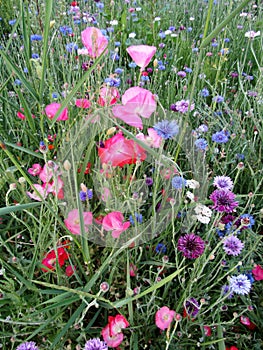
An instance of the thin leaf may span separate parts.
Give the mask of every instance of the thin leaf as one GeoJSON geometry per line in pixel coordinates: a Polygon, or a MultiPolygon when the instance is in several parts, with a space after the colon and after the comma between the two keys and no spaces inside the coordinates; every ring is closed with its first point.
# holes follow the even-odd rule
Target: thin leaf
{"type": "Polygon", "coordinates": [[[0,208],[0,216],[9,214],[13,212],[20,211],[37,207],[41,205],[43,203],[39,202],[32,202],[34,203],[21,204],[13,206],[6,207],[2,208],[0,208]]]}

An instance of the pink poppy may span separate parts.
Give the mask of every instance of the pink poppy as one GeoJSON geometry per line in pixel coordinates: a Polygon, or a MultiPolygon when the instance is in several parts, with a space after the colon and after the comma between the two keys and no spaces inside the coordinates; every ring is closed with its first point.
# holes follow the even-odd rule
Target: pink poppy
{"type": "Polygon", "coordinates": [[[48,193],[51,193],[59,199],[63,199],[64,197],[64,193],[63,189],[64,183],[60,177],[59,175],[56,180],[53,180],[53,181],[49,183],[48,193]]]}
{"type": "MultiPolygon", "coordinates": [[[[73,209],[68,213],[68,217],[64,220],[64,222],[69,231],[73,234],[81,235],[80,221],[78,209],[73,209]]],[[[88,226],[92,224],[92,218],[93,220],[92,213],[90,212],[83,212],[83,217],[85,232],[88,232],[88,226]]]]}
{"type": "Polygon", "coordinates": [[[115,104],[120,97],[120,95],[118,89],[114,87],[104,87],[100,89],[100,97],[99,95],[98,103],[100,106],[111,105],[115,104]]]}
{"type": "Polygon", "coordinates": [[[42,168],[40,164],[36,163],[31,166],[33,167],[28,169],[28,173],[33,176],[38,176],[42,170],[42,168]]]}
{"type": "MultiPolygon", "coordinates": [[[[61,106],[61,105],[62,104],[53,102],[53,103],[50,104],[46,106],[45,111],[46,114],[49,119],[53,119],[57,112],[61,106]]],[[[68,109],[66,108],[64,109],[63,109],[61,113],[57,119],[57,121],[64,121],[68,119],[68,109]]]]}
{"type": "Polygon", "coordinates": [[[112,111],[114,116],[122,120],[127,124],[141,129],[143,128],[142,121],[140,117],[149,118],[156,109],[157,107],[156,101],[154,95],[149,91],[145,89],[138,87],[132,87],[126,91],[122,97],[122,105],[118,105],[113,107],[112,111]]]}
{"type": "MultiPolygon", "coordinates": [[[[26,118],[26,116],[22,113],[19,111],[17,113],[17,117],[21,119],[21,120],[25,120],[26,118]]],[[[35,115],[32,114],[32,118],[35,118],[35,115]]],[[[22,108],[19,110],[24,111],[24,109],[22,108]]]]}
{"type": "Polygon", "coordinates": [[[78,99],[75,101],[75,105],[80,108],[86,109],[90,107],[91,106],[91,102],[89,100],[85,99],[78,99]]]}
{"type": "Polygon", "coordinates": [[[68,265],[65,270],[65,273],[67,277],[71,277],[75,272],[76,271],[76,267],[74,266],[68,265]]]}
{"type": "Polygon", "coordinates": [[[256,265],[252,271],[254,279],[258,281],[263,280],[263,269],[260,265],[256,265]]]}
{"type": "Polygon", "coordinates": [[[144,142],[149,146],[153,148],[160,148],[162,141],[163,140],[161,136],[158,135],[156,131],[152,128],[149,128],[148,131],[148,136],[146,136],[142,133],[137,134],[136,137],[137,138],[144,142]]]}
{"type": "Polygon", "coordinates": [[[111,166],[118,166],[122,167],[126,164],[135,164],[138,159],[142,161],[146,159],[146,154],[145,150],[132,140],[127,139],[121,134],[123,133],[118,133],[111,138],[105,141],[104,146],[98,149],[98,153],[102,164],[109,164],[109,162],[111,166]]]}
{"type": "Polygon", "coordinates": [[[87,48],[87,52],[88,54],[91,58],[95,58],[101,55],[108,45],[108,41],[106,38],[98,28],[92,27],[88,27],[88,28],[81,32],[81,37],[83,45],[87,48]]]}
{"type": "Polygon", "coordinates": [[[105,229],[107,231],[112,231],[112,237],[114,238],[118,238],[122,232],[123,232],[129,228],[130,224],[130,222],[123,222],[124,220],[123,214],[120,212],[111,212],[104,217],[102,223],[103,229],[105,229]]]}
{"type": "Polygon", "coordinates": [[[114,317],[113,316],[109,316],[108,320],[109,322],[110,330],[110,334],[115,335],[119,333],[121,333],[122,329],[128,328],[129,324],[125,317],[119,314],[114,317]]]}
{"type": "Polygon", "coordinates": [[[32,187],[33,193],[26,191],[27,195],[31,198],[38,201],[42,201],[42,197],[44,199],[46,199],[49,193],[50,193],[47,188],[46,185],[47,184],[42,185],[38,184],[34,184],[32,187]]]}
{"type": "Polygon", "coordinates": [[[137,273],[138,268],[137,267],[137,266],[131,263],[129,267],[130,268],[129,271],[131,277],[135,277],[137,273]]]}
{"type": "Polygon", "coordinates": [[[135,45],[127,48],[127,51],[128,53],[136,64],[143,69],[147,66],[151,60],[153,56],[156,52],[156,48],[155,46],[141,45],[135,45]]]}
{"type": "Polygon", "coordinates": [[[175,315],[175,311],[169,309],[168,307],[164,306],[163,307],[159,309],[156,313],[155,318],[155,322],[156,326],[162,330],[168,329],[175,315]]]}
{"type": "Polygon", "coordinates": [[[40,180],[44,183],[49,183],[54,175],[59,175],[62,173],[58,171],[58,165],[54,163],[54,167],[52,168],[46,164],[44,166],[42,170],[40,171],[39,176],[40,180]]]}
{"type": "Polygon", "coordinates": [[[119,333],[113,334],[110,333],[110,326],[108,323],[102,330],[102,335],[103,339],[109,347],[116,348],[122,343],[124,337],[123,333],[119,333]]]}

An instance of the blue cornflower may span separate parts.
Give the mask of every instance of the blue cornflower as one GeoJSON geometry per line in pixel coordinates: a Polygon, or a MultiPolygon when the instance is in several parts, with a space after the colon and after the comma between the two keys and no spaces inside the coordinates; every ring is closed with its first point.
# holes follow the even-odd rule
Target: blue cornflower
{"type": "Polygon", "coordinates": [[[240,217],[241,223],[244,229],[245,228],[247,229],[248,227],[250,230],[255,223],[254,217],[252,215],[248,214],[242,214],[240,217]]]}
{"type": "Polygon", "coordinates": [[[24,73],[28,73],[28,69],[26,67],[23,69],[24,73]]]}
{"type": "Polygon", "coordinates": [[[9,25],[14,25],[16,23],[16,19],[12,19],[14,20],[9,20],[8,24],[9,22],[9,25]]]}
{"type": "Polygon", "coordinates": [[[63,35],[72,34],[73,32],[72,28],[68,26],[61,26],[59,29],[62,34],[63,35]]]}
{"type": "Polygon", "coordinates": [[[207,141],[203,138],[200,138],[195,141],[195,146],[200,150],[206,150],[208,146],[208,145],[207,141]]]}
{"type": "Polygon", "coordinates": [[[110,57],[113,61],[117,61],[121,58],[120,57],[117,53],[118,52],[113,52],[115,51],[111,52],[110,57]]]}
{"type": "Polygon", "coordinates": [[[193,28],[192,27],[188,27],[187,30],[187,32],[191,32],[193,28]]]}
{"type": "Polygon", "coordinates": [[[236,154],[236,158],[239,160],[244,160],[245,158],[244,154],[236,154]]]}
{"type": "Polygon", "coordinates": [[[212,136],[212,141],[218,143],[227,143],[229,140],[229,133],[223,130],[222,131],[214,133],[212,136]]]}
{"type": "Polygon", "coordinates": [[[141,80],[142,82],[146,82],[150,80],[148,76],[141,76],[141,80]]]}
{"type": "Polygon", "coordinates": [[[251,272],[249,272],[245,274],[251,283],[252,285],[254,282],[255,281],[251,272]]]}
{"type": "Polygon", "coordinates": [[[158,243],[155,249],[156,253],[160,253],[165,254],[167,250],[167,247],[162,243],[158,243]]]}
{"type": "Polygon", "coordinates": [[[22,84],[20,80],[19,79],[15,79],[14,84],[18,86],[22,84]]]}
{"type": "Polygon", "coordinates": [[[224,41],[224,42],[228,42],[226,43],[230,42],[230,39],[229,38],[225,38],[224,41]]]}
{"type": "Polygon", "coordinates": [[[121,46],[121,42],[117,41],[113,44],[117,47],[120,47],[121,46]]]}
{"type": "Polygon", "coordinates": [[[175,176],[174,178],[173,176],[172,183],[173,188],[177,189],[177,190],[181,189],[185,187],[187,182],[186,181],[183,177],[179,176],[175,176]]]}
{"type": "Polygon", "coordinates": [[[165,33],[161,31],[158,35],[161,39],[164,39],[166,37],[165,33]]]}
{"type": "Polygon", "coordinates": [[[120,86],[120,82],[121,82],[119,78],[107,78],[103,81],[109,86],[114,87],[118,87],[120,86]]]}
{"type": "Polygon", "coordinates": [[[87,191],[81,191],[79,192],[79,196],[81,201],[86,201],[88,199],[92,199],[93,197],[93,193],[92,189],[88,189],[87,191]]]}
{"type": "Polygon", "coordinates": [[[184,71],[188,73],[192,73],[192,69],[188,67],[186,67],[185,66],[184,71]]]}
{"type": "Polygon", "coordinates": [[[224,101],[224,97],[219,95],[218,95],[213,98],[213,102],[220,103],[222,103],[224,101]]]}
{"type": "Polygon", "coordinates": [[[96,2],[96,7],[99,9],[103,9],[104,7],[104,3],[100,2],[98,2],[97,4],[96,2]]]}
{"type": "Polygon", "coordinates": [[[119,74],[119,75],[123,73],[123,69],[119,68],[116,68],[114,72],[117,74],[119,74]]]}
{"type": "Polygon", "coordinates": [[[128,66],[131,68],[133,68],[137,67],[137,64],[134,62],[130,62],[128,66]]]}
{"type": "Polygon", "coordinates": [[[235,293],[240,295],[244,295],[249,294],[251,287],[251,283],[247,276],[245,274],[241,274],[239,275],[230,277],[229,283],[229,287],[231,291],[235,293]]]}
{"type": "Polygon", "coordinates": [[[75,50],[76,52],[78,49],[78,45],[75,43],[70,43],[66,45],[66,48],[67,52],[71,53],[75,50]]]}
{"type": "Polygon", "coordinates": [[[233,298],[234,294],[231,290],[231,293],[230,290],[229,286],[227,285],[223,285],[221,291],[222,289],[222,294],[224,295],[228,293],[230,292],[230,294],[229,293],[228,299],[229,299],[233,298]]]}
{"type": "Polygon", "coordinates": [[[33,53],[32,56],[33,59],[39,59],[39,55],[37,53],[33,53]]]}
{"type": "Polygon", "coordinates": [[[59,96],[60,95],[56,92],[53,92],[51,96],[52,96],[53,99],[57,99],[59,96]]]}
{"type": "Polygon", "coordinates": [[[194,53],[196,53],[200,50],[197,48],[193,48],[192,51],[194,53]]]}
{"type": "Polygon", "coordinates": [[[162,71],[166,69],[166,67],[162,64],[158,66],[158,69],[162,71]]]}
{"type": "Polygon", "coordinates": [[[113,33],[114,31],[114,27],[108,27],[107,30],[108,33],[113,33]]]}
{"type": "Polygon", "coordinates": [[[170,25],[169,30],[174,31],[176,30],[175,26],[171,26],[170,25]]]}
{"type": "Polygon", "coordinates": [[[214,42],[210,45],[213,47],[218,47],[218,43],[216,42],[214,42]]]}
{"type": "MultiPolygon", "coordinates": [[[[135,213],[134,216],[135,216],[135,220],[140,224],[142,223],[143,219],[143,218],[142,214],[135,213]]],[[[130,223],[133,225],[135,225],[135,223],[134,219],[132,215],[130,215],[129,218],[130,223]]]]}
{"type": "Polygon", "coordinates": [[[179,131],[179,127],[176,121],[174,120],[170,121],[166,120],[163,120],[154,125],[153,128],[157,133],[160,136],[164,139],[170,139],[174,137],[179,131]]]}
{"type": "Polygon", "coordinates": [[[33,34],[30,36],[30,40],[33,41],[41,41],[42,40],[42,36],[37,34],[33,34]]]}
{"type": "Polygon", "coordinates": [[[204,97],[208,97],[209,95],[210,94],[208,89],[206,88],[202,89],[200,92],[200,96],[204,97]]]}

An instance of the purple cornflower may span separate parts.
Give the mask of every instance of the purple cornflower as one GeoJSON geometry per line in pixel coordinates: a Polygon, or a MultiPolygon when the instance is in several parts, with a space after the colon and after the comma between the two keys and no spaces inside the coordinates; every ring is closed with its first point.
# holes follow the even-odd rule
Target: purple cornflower
{"type": "MultiPolygon", "coordinates": [[[[175,106],[177,111],[182,113],[186,113],[188,111],[189,105],[189,100],[182,100],[177,102],[176,101],[175,106]]],[[[194,109],[195,105],[193,102],[190,107],[190,111],[192,111],[194,109]]]]}
{"type": "Polygon", "coordinates": [[[213,102],[220,103],[222,103],[224,101],[224,97],[219,95],[218,95],[213,98],[213,102]]]}
{"type": "Polygon", "coordinates": [[[177,75],[181,78],[185,78],[186,76],[186,72],[184,71],[178,71],[177,75]]]}
{"type": "Polygon", "coordinates": [[[235,293],[240,295],[244,295],[249,294],[251,287],[251,283],[247,276],[243,274],[241,274],[237,276],[232,276],[229,281],[229,287],[231,291],[235,293]]]}
{"type": "Polygon", "coordinates": [[[207,141],[203,138],[200,138],[195,141],[195,146],[200,150],[206,151],[205,150],[207,149],[208,145],[207,141]]]}
{"type": "Polygon", "coordinates": [[[182,252],[185,257],[191,259],[195,259],[202,255],[204,251],[205,247],[205,242],[198,236],[192,233],[190,234],[184,234],[186,235],[180,237],[178,241],[178,250],[182,252]]]}
{"type": "Polygon", "coordinates": [[[177,189],[177,190],[181,189],[186,186],[187,182],[186,181],[183,177],[179,176],[175,176],[174,178],[173,176],[172,183],[173,188],[177,189]]]}
{"type": "Polygon", "coordinates": [[[189,316],[195,318],[197,315],[200,309],[200,306],[198,302],[195,298],[189,298],[185,303],[185,310],[188,315],[189,316]]]}
{"type": "Polygon", "coordinates": [[[214,133],[212,136],[212,141],[218,143],[227,143],[229,139],[229,133],[226,131],[222,130],[222,131],[214,133]]]}
{"type": "Polygon", "coordinates": [[[29,341],[31,342],[27,342],[23,343],[16,348],[16,350],[38,350],[39,348],[37,347],[35,342],[29,341]]]}
{"type": "Polygon", "coordinates": [[[147,186],[151,186],[153,183],[153,179],[151,177],[147,177],[145,180],[145,182],[147,186]]]}
{"type": "Polygon", "coordinates": [[[234,295],[235,294],[231,291],[230,293],[230,287],[227,285],[223,285],[222,288],[222,294],[224,295],[228,293],[229,293],[228,299],[231,299],[234,295]]]}
{"type": "Polygon", "coordinates": [[[223,248],[224,250],[228,255],[237,256],[240,254],[244,246],[244,243],[236,237],[233,235],[226,237],[223,242],[223,248]]]}
{"type": "Polygon", "coordinates": [[[176,121],[174,120],[170,121],[166,120],[162,120],[153,126],[153,128],[157,133],[160,136],[164,139],[170,139],[177,135],[179,131],[179,127],[176,121]]]}
{"type": "Polygon", "coordinates": [[[103,341],[102,341],[98,338],[93,338],[86,342],[84,350],[107,350],[108,348],[107,344],[103,341]]]}
{"type": "Polygon", "coordinates": [[[209,198],[214,202],[214,204],[212,208],[219,212],[223,212],[230,213],[238,206],[238,202],[236,201],[235,200],[235,196],[236,197],[234,193],[228,190],[222,189],[218,189],[214,191],[213,191],[209,198]]]}
{"type": "Polygon", "coordinates": [[[216,176],[214,179],[213,185],[219,189],[232,190],[233,186],[233,182],[230,177],[226,176],[216,176]]]}

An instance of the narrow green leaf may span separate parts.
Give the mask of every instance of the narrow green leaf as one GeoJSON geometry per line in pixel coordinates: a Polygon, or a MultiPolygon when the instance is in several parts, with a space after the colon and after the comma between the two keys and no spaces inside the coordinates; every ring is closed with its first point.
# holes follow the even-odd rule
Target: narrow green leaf
{"type": "Polygon", "coordinates": [[[22,204],[1,208],[0,209],[0,216],[12,213],[13,212],[20,211],[37,207],[41,205],[43,203],[39,202],[33,202],[35,203],[22,204]]]}
{"type": "Polygon", "coordinates": [[[40,153],[35,152],[21,146],[19,146],[15,144],[8,142],[5,141],[4,144],[18,150],[26,153],[43,160],[44,158],[42,154],[40,153]]]}

